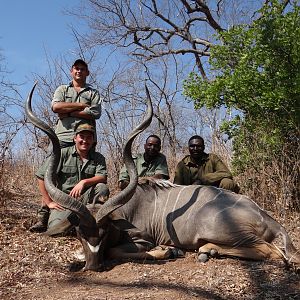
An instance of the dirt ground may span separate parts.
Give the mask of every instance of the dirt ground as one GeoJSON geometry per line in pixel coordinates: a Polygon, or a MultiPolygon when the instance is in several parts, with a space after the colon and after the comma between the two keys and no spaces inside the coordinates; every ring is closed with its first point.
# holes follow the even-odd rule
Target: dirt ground
{"type": "MultiPolygon", "coordinates": [[[[85,299],[192,299],[300,299],[300,272],[286,268],[282,262],[255,262],[228,258],[224,259],[212,259],[206,263],[196,262],[196,253],[188,253],[185,258],[174,260],[154,262],[111,261],[107,263],[104,272],[89,272],[76,271],[80,265],[73,256],[74,251],[80,247],[79,241],[72,237],[49,238],[40,234],[30,233],[27,229],[33,220],[38,206],[36,198],[28,194],[26,198],[16,195],[9,195],[7,202],[3,204],[0,210],[0,231],[1,235],[0,246],[0,299],[68,299],[72,300],[85,299]]],[[[288,231],[296,247],[300,250],[300,214],[281,221],[288,231]]]]}

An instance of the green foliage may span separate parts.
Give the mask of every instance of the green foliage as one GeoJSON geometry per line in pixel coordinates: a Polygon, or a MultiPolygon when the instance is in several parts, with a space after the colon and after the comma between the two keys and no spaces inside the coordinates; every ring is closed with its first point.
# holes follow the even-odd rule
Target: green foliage
{"type": "Polygon", "coordinates": [[[270,153],[276,157],[287,143],[294,145],[293,139],[299,140],[299,132],[300,118],[299,114],[300,94],[300,9],[296,1],[287,7],[278,0],[268,2],[260,11],[260,17],[251,24],[236,26],[228,31],[220,32],[219,37],[222,44],[212,47],[210,60],[212,79],[208,82],[193,72],[184,83],[184,92],[186,96],[193,100],[196,109],[204,106],[211,108],[223,106],[240,110],[242,118],[236,118],[231,122],[224,123],[222,128],[229,136],[234,138],[234,165],[238,172],[257,165],[258,161],[267,163],[271,159],[270,153]],[[253,151],[256,153],[254,162],[253,151]]]}

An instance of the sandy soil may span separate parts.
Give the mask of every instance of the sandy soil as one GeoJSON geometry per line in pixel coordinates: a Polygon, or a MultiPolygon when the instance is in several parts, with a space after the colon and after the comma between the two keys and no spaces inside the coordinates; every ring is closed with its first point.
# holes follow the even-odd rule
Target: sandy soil
{"type": "MultiPolygon", "coordinates": [[[[104,272],[89,272],[75,271],[82,265],[74,259],[73,252],[80,247],[79,241],[72,237],[49,238],[39,234],[30,233],[27,229],[33,220],[38,204],[34,197],[27,196],[26,198],[10,194],[9,207],[3,204],[0,210],[0,230],[1,234],[0,249],[1,258],[0,267],[0,299],[114,299],[252,299],[300,299],[300,276],[299,271],[286,268],[282,262],[255,262],[229,258],[223,259],[213,259],[205,263],[196,262],[196,253],[188,253],[185,258],[158,262],[151,262],[111,261],[107,263],[104,272]]],[[[281,221],[290,234],[296,247],[300,250],[300,218],[298,214],[281,221]]]]}

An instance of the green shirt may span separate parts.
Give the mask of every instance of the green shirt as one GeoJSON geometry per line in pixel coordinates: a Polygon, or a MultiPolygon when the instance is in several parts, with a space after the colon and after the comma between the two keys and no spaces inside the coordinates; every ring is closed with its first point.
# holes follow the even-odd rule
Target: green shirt
{"type": "MultiPolygon", "coordinates": [[[[69,193],[78,182],[84,179],[91,178],[95,176],[107,176],[107,173],[105,157],[101,154],[92,150],[89,154],[89,158],[83,162],[76,151],[75,145],[70,147],[62,148],[61,151],[61,157],[57,173],[57,187],[64,192],[69,194],[69,193]]],[[[41,179],[43,179],[48,165],[49,159],[39,168],[40,169],[36,172],[36,176],[41,179]]]]}
{"type": "MultiPolygon", "coordinates": [[[[165,155],[161,153],[150,162],[146,162],[144,158],[144,154],[143,153],[139,153],[135,158],[134,156],[134,161],[137,169],[138,177],[151,177],[155,175],[163,175],[169,178],[169,174],[167,162],[165,155]]],[[[129,180],[129,176],[126,168],[124,164],[121,170],[119,176],[119,181],[128,180],[129,180]]]]}
{"type": "Polygon", "coordinates": [[[209,185],[215,185],[219,183],[223,178],[228,178],[232,179],[232,174],[226,166],[217,155],[210,153],[211,154],[203,153],[203,157],[198,164],[188,155],[181,160],[177,165],[175,172],[174,183],[182,185],[189,185],[193,184],[197,179],[201,182],[198,184],[209,185]]]}
{"type": "MultiPolygon", "coordinates": [[[[86,108],[83,111],[91,115],[94,119],[90,120],[84,119],[84,121],[92,125],[96,128],[95,125],[95,119],[100,119],[101,113],[101,104],[102,100],[98,91],[94,89],[88,84],[78,92],[74,88],[72,82],[68,85],[62,85],[57,88],[54,94],[52,102],[52,107],[55,102],[58,102],[85,103],[91,106],[86,108]]],[[[62,119],[63,120],[58,119],[55,129],[55,133],[60,141],[69,142],[73,142],[74,134],[74,129],[77,123],[83,120],[82,118],[79,118],[70,116],[62,119]]]]}

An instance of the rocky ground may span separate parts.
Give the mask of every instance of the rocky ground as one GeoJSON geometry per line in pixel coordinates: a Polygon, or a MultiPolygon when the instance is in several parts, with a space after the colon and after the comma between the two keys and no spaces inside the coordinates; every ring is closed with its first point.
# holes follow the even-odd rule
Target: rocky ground
{"type": "MultiPolygon", "coordinates": [[[[7,198],[0,210],[0,231],[1,235],[0,246],[0,299],[103,299],[241,299],[300,299],[300,275],[298,270],[286,268],[282,262],[259,262],[247,261],[229,258],[223,259],[213,259],[205,263],[196,262],[196,253],[188,253],[185,258],[174,260],[155,262],[144,261],[140,262],[125,261],[119,262],[114,261],[108,262],[103,272],[89,272],[76,271],[80,265],[73,256],[74,251],[80,247],[79,241],[71,237],[51,238],[38,234],[30,233],[27,229],[33,220],[38,204],[34,197],[27,194],[26,198],[16,195],[6,195],[7,198]]],[[[300,250],[300,218],[298,214],[281,221],[290,234],[296,247],[300,250]]]]}

